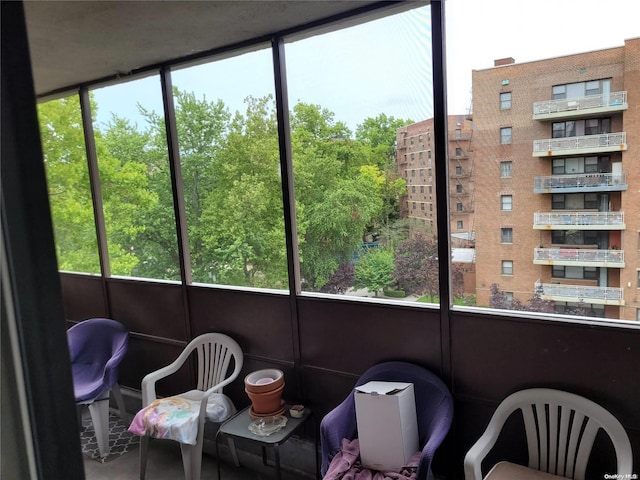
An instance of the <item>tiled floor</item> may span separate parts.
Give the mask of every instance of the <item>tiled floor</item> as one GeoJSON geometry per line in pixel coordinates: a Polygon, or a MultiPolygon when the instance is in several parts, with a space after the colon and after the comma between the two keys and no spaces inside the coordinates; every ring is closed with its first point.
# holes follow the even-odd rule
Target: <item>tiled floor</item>
{"type": "MultiPolygon", "coordinates": [[[[184,478],[180,449],[176,442],[155,440],[150,443],[146,475],[146,480],[180,480],[184,478]]],[[[87,480],[139,480],[139,464],[138,457],[139,449],[135,448],[130,452],[126,453],[103,464],[84,456],[85,475],[87,480]]],[[[223,480],[258,480],[275,478],[275,472],[273,468],[263,466],[260,457],[239,452],[241,467],[235,467],[232,463],[228,463],[223,460],[221,476],[223,480]]],[[[202,466],[201,480],[217,480],[217,463],[214,457],[204,454],[202,466]]],[[[282,480],[309,480],[308,476],[283,471],[282,480]]]]}

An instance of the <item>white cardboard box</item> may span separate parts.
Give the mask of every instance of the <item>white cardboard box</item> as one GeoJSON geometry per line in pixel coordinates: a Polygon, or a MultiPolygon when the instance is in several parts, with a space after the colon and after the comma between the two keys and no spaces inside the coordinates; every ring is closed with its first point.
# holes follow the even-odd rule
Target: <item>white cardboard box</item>
{"type": "Polygon", "coordinates": [[[386,471],[399,471],[419,448],[418,441],[418,430],[413,383],[373,381],[355,388],[355,404],[361,461],[364,467],[375,470],[386,471]]]}

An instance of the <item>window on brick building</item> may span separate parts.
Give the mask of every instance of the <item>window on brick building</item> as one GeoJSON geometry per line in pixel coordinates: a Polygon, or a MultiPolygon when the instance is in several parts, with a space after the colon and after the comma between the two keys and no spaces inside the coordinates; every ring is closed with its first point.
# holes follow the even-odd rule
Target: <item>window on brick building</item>
{"type": "Polygon", "coordinates": [[[423,203],[420,204],[420,208],[423,212],[425,209],[425,204],[423,203]]]}
{"type": "Polygon", "coordinates": [[[510,109],[511,107],[511,102],[512,98],[511,96],[511,92],[506,92],[504,93],[500,93],[500,109],[510,109]]]}
{"type": "Polygon", "coordinates": [[[456,187],[456,193],[463,193],[463,186],[461,184],[457,184],[456,187]]]}
{"type": "Polygon", "coordinates": [[[500,168],[501,178],[508,178],[512,177],[512,161],[504,161],[500,163],[500,168]]]}
{"type": "Polygon", "coordinates": [[[456,175],[462,175],[462,168],[461,166],[457,166],[456,165],[455,170],[456,175]]]}
{"type": "Polygon", "coordinates": [[[504,211],[511,211],[512,209],[512,205],[513,201],[512,199],[512,195],[501,195],[501,209],[504,211]]]}
{"type": "Polygon", "coordinates": [[[502,262],[501,269],[501,273],[504,275],[513,275],[513,261],[511,260],[503,260],[502,262]]]}
{"type": "Polygon", "coordinates": [[[456,147],[455,151],[455,155],[458,156],[462,156],[462,148],[460,147],[456,147]]]}
{"type": "Polygon", "coordinates": [[[513,229],[509,227],[507,227],[501,229],[501,243],[513,243],[513,229]]]}
{"type": "Polygon", "coordinates": [[[503,144],[511,144],[512,142],[512,127],[504,127],[500,129],[500,143],[503,144]]]}
{"type": "Polygon", "coordinates": [[[462,230],[464,228],[463,221],[457,221],[457,225],[456,225],[458,230],[462,230]]]}
{"type": "Polygon", "coordinates": [[[553,265],[552,270],[552,276],[555,278],[580,279],[591,280],[598,280],[599,269],[596,267],[571,266],[553,265]]]}
{"type": "Polygon", "coordinates": [[[637,273],[637,288],[640,288],[640,270],[638,270],[637,273]]]}
{"type": "Polygon", "coordinates": [[[456,211],[461,212],[463,211],[463,204],[459,202],[456,205],[456,211]]]}

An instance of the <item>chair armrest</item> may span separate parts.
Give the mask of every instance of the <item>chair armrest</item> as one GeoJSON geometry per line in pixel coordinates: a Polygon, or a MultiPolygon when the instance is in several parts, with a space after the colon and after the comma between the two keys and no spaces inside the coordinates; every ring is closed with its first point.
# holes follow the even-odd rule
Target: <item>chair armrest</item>
{"type": "Polygon", "coordinates": [[[357,429],[355,413],[355,407],[353,399],[353,392],[341,403],[324,416],[320,424],[321,456],[321,474],[324,476],[335,454],[341,450],[343,438],[353,440],[357,435],[357,429]]]}
{"type": "Polygon", "coordinates": [[[141,383],[142,399],[142,406],[145,407],[157,398],[155,387],[157,381],[167,377],[178,371],[189,357],[191,353],[190,351],[183,351],[172,363],[155,371],[148,373],[143,379],[141,383]]]}
{"type": "Polygon", "coordinates": [[[464,459],[464,464],[465,480],[482,480],[483,478],[481,467],[483,461],[486,456],[494,446],[503,427],[506,420],[496,411],[484,433],[468,451],[464,459]]]}

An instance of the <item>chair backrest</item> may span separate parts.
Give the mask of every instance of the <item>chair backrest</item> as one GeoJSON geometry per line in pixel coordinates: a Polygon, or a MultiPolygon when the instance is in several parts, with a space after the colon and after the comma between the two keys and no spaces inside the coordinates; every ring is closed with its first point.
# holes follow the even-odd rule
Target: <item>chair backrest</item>
{"type": "Polygon", "coordinates": [[[494,414],[496,427],[501,427],[509,416],[516,410],[522,411],[527,439],[530,468],[578,480],[584,480],[586,468],[596,435],[601,428],[609,435],[616,452],[617,462],[617,474],[623,475],[632,473],[632,452],[628,436],[619,421],[607,410],[590,400],[572,393],[552,389],[534,388],[517,392],[504,399],[494,414]]]}
{"type": "Polygon", "coordinates": [[[227,335],[219,333],[206,333],[195,338],[185,348],[183,355],[190,355],[195,352],[197,356],[197,376],[196,389],[205,391],[217,384],[221,385],[214,393],[223,393],[223,387],[237,378],[243,366],[243,353],[237,342],[227,335]],[[229,375],[229,368],[233,360],[233,370],[229,375]]]}
{"type": "Polygon", "coordinates": [[[75,372],[77,366],[93,366],[90,368],[80,369],[85,376],[90,371],[93,378],[85,378],[84,380],[96,380],[95,375],[102,374],[101,383],[104,388],[108,388],[118,381],[118,367],[127,352],[129,332],[123,324],[114,320],[105,318],[91,318],[74,325],[67,330],[67,337],[71,362],[75,372]]]}

